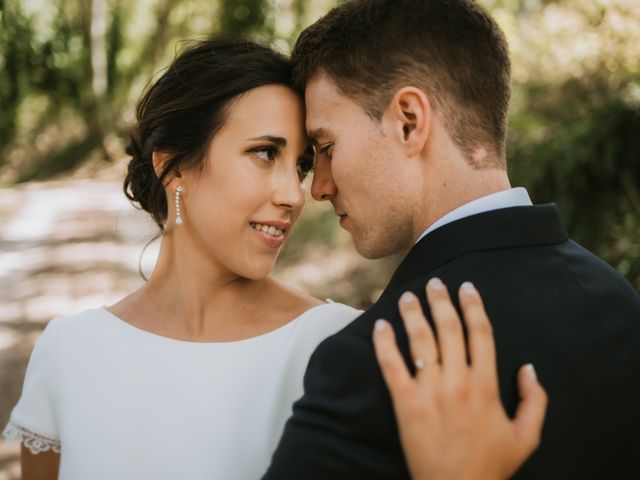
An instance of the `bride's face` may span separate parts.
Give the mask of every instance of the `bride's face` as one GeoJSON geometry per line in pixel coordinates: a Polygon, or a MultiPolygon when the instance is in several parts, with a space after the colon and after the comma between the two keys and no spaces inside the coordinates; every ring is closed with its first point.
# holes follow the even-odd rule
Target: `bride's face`
{"type": "Polygon", "coordinates": [[[203,169],[198,172],[186,172],[176,181],[185,187],[181,196],[183,224],[175,227],[177,235],[188,235],[194,248],[233,274],[252,279],[264,278],[272,269],[280,249],[288,237],[304,205],[303,180],[314,162],[304,129],[304,108],[301,99],[288,87],[277,85],[269,85],[253,89],[240,96],[229,105],[226,123],[212,140],[203,169]]]}

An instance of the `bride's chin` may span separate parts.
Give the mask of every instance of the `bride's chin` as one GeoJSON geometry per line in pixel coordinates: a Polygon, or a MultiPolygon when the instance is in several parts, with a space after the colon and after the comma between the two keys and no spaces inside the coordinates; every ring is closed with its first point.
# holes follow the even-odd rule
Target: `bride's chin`
{"type": "Polygon", "coordinates": [[[276,257],[271,261],[262,261],[253,265],[249,265],[242,269],[243,271],[237,273],[241,276],[249,280],[258,281],[263,280],[269,276],[274,270],[275,264],[277,257],[276,257]]]}

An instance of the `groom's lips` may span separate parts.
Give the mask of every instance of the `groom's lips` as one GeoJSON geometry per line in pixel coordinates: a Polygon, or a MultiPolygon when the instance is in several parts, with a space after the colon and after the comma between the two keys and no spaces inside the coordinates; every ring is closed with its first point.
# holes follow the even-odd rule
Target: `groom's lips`
{"type": "Polygon", "coordinates": [[[339,218],[339,222],[342,227],[344,223],[348,215],[343,211],[341,209],[337,208],[335,204],[333,204],[334,210],[336,214],[339,218]]]}

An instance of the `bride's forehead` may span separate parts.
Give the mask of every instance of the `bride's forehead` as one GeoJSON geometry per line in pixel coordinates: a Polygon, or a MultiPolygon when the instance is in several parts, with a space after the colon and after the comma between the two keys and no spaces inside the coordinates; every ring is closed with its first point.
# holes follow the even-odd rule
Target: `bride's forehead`
{"type": "Polygon", "coordinates": [[[302,137],[306,137],[304,126],[304,110],[300,99],[296,96],[279,98],[261,94],[263,98],[253,97],[247,97],[231,105],[227,111],[224,123],[212,140],[235,137],[247,141],[262,137],[284,138],[288,142],[297,141],[302,137]]]}
{"type": "Polygon", "coordinates": [[[304,106],[301,99],[293,92],[284,88],[268,91],[258,91],[243,95],[229,104],[227,109],[226,122],[238,127],[264,122],[272,125],[285,124],[299,125],[304,121],[304,106]]]}
{"type": "Polygon", "coordinates": [[[249,90],[239,95],[230,102],[229,110],[252,110],[253,114],[261,113],[257,110],[255,110],[256,106],[278,110],[292,109],[292,107],[302,108],[303,106],[301,97],[291,88],[284,85],[263,85],[249,90]]]}

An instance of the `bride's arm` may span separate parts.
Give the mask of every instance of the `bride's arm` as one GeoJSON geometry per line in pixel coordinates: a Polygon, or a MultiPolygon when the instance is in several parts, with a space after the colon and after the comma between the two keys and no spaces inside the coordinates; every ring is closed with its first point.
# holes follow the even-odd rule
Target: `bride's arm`
{"type": "Polygon", "coordinates": [[[35,454],[31,452],[28,448],[23,445],[21,449],[21,460],[22,480],[56,480],[58,476],[60,458],[60,454],[50,451],[43,452],[35,454]]]}
{"type": "Polygon", "coordinates": [[[437,332],[437,340],[423,313],[418,300],[411,294],[402,297],[398,305],[410,340],[411,353],[417,368],[416,376],[411,375],[396,345],[392,328],[385,321],[377,321],[373,336],[376,355],[391,394],[408,465],[414,480],[454,480],[463,479],[502,480],[512,475],[538,446],[547,403],[546,393],[539,383],[531,365],[523,366],[517,375],[521,400],[513,420],[508,417],[500,401],[493,335],[480,295],[470,283],[463,284],[458,295],[468,333],[468,349],[465,343],[460,320],[446,289],[439,280],[431,280],[427,287],[427,296],[437,332]]]}

